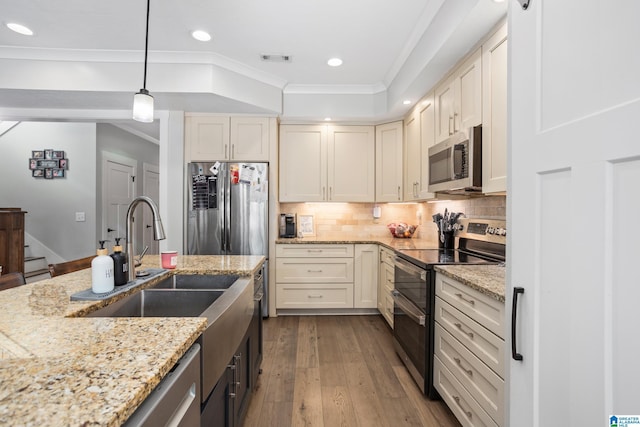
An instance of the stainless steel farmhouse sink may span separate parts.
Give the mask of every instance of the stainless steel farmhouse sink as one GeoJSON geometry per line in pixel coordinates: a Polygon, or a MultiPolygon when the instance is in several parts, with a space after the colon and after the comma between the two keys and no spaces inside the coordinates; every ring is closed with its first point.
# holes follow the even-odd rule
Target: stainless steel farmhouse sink
{"type": "Polygon", "coordinates": [[[88,317],[199,317],[221,296],[224,291],[216,290],[188,290],[146,289],[128,296],[118,301],[89,314],[88,317]]]}
{"type": "Polygon", "coordinates": [[[203,401],[209,396],[215,385],[226,369],[250,324],[254,310],[253,289],[253,277],[240,277],[236,275],[195,275],[177,274],[161,280],[150,288],[138,291],[93,312],[85,317],[206,317],[208,326],[198,340],[202,349],[201,366],[201,394],[203,401]]]}
{"type": "Polygon", "coordinates": [[[238,280],[239,276],[235,275],[203,275],[195,274],[191,275],[185,274],[176,274],[162,280],[157,284],[153,286],[156,289],[195,289],[218,290],[228,289],[232,285],[238,280]]]}

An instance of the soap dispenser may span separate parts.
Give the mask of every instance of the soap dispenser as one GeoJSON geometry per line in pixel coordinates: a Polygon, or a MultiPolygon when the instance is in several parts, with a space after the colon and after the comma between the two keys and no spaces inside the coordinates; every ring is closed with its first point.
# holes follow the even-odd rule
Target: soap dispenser
{"type": "Polygon", "coordinates": [[[104,245],[107,240],[100,240],[100,247],[97,251],[97,256],[91,261],[92,275],[92,291],[97,294],[107,293],[114,289],[114,263],[112,258],[108,254],[108,250],[104,248],[104,245]]]}
{"type": "Polygon", "coordinates": [[[120,286],[126,284],[128,280],[128,266],[126,254],[122,251],[122,247],[120,244],[120,240],[124,238],[118,236],[115,240],[116,244],[113,248],[113,253],[109,255],[113,259],[114,267],[114,282],[115,286],[120,286]]]}

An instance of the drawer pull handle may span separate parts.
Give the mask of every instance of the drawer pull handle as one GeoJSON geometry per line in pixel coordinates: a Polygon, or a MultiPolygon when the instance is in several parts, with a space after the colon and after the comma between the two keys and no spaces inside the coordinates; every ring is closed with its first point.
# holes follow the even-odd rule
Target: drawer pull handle
{"type": "Polygon", "coordinates": [[[462,328],[462,325],[459,323],[454,323],[454,324],[461,332],[465,334],[471,339],[475,338],[474,337],[474,334],[471,332],[464,331],[462,328]]]}
{"type": "Polygon", "coordinates": [[[471,305],[475,305],[475,301],[474,300],[466,299],[464,298],[463,294],[459,293],[457,293],[454,295],[471,305]]]}
{"type": "Polygon", "coordinates": [[[456,403],[468,418],[471,419],[473,414],[469,411],[466,411],[462,406],[460,402],[461,400],[459,396],[452,396],[456,403]]]}
{"type": "Polygon", "coordinates": [[[320,249],[308,249],[307,252],[312,253],[320,253],[324,250],[320,249]]]}
{"type": "Polygon", "coordinates": [[[308,298],[323,298],[323,296],[321,295],[308,295],[308,298]]]}
{"type": "Polygon", "coordinates": [[[309,268],[308,273],[321,273],[324,271],[320,269],[321,270],[310,270],[309,268]]]}
{"type": "Polygon", "coordinates": [[[473,371],[469,369],[466,369],[462,366],[461,361],[459,358],[455,357],[454,360],[459,367],[468,375],[471,376],[473,375],[473,371]]]}

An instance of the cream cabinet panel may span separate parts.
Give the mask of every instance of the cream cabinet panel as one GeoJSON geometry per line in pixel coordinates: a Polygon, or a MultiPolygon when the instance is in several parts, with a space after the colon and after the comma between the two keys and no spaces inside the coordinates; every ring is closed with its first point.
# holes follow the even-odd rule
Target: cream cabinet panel
{"type": "Polygon", "coordinates": [[[318,202],[327,201],[327,127],[320,125],[282,125],[280,129],[279,166],[279,202],[318,202]]]}
{"type": "Polygon", "coordinates": [[[507,27],[505,23],[483,46],[483,56],[482,60],[483,72],[483,99],[482,160],[483,174],[482,189],[484,193],[505,192],[507,180],[507,50],[507,27]]]}
{"type": "Polygon", "coordinates": [[[394,252],[391,250],[381,246],[379,246],[379,260],[380,264],[378,280],[378,309],[392,329],[393,327],[393,315],[394,305],[392,296],[392,292],[395,288],[394,281],[394,252]]]}
{"type": "Polygon", "coordinates": [[[229,133],[230,121],[229,117],[213,116],[208,116],[185,116],[185,161],[207,161],[224,160],[228,159],[229,151],[229,133]]]}
{"type": "Polygon", "coordinates": [[[230,145],[229,160],[238,161],[269,161],[269,135],[270,119],[259,117],[231,117],[230,122],[230,145]]]}
{"type": "Polygon", "coordinates": [[[350,258],[354,256],[354,245],[350,244],[280,244],[276,246],[276,256],[279,257],[317,258],[336,257],[346,257],[350,258]]]}
{"type": "Polygon", "coordinates": [[[276,283],[276,304],[279,309],[324,309],[347,308],[353,308],[353,283],[337,284],[325,284],[321,286],[305,284],[290,284],[276,283]]]}
{"type": "Polygon", "coordinates": [[[378,274],[379,256],[377,244],[355,244],[354,267],[354,308],[377,308],[378,274]]]}
{"type": "Polygon", "coordinates": [[[457,132],[482,124],[482,52],[479,48],[463,63],[455,69],[449,77],[435,89],[435,135],[436,143],[440,142],[457,132]]]}
{"type": "Polygon", "coordinates": [[[319,259],[307,258],[276,258],[276,283],[342,283],[354,281],[354,265],[353,258],[323,258],[319,259]]]}
{"type": "Polygon", "coordinates": [[[428,152],[429,148],[435,144],[435,103],[433,93],[421,101],[419,109],[420,133],[420,179],[418,189],[418,197],[422,200],[435,198],[435,194],[428,191],[429,179],[429,165],[428,152]]]}
{"type": "Polygon", "coordinates": [[[375,189],[376,193],[375,202],[395,202],[402,201],[403,161],[403,125],[402,121],[397,121],[392,123],[376,126],[375,146],[376,152],[375,160],[376,164],[375,173],[376,171],[375,189]]]}
{"type": "Polygon", "coordinates": [[[420,134],[420,125],[419,114],[415,111],[405,119],[405,141],[404,145],[405,149],[404,188],[404,201],[411,201],[419,199],[419,195],[421,176],[421,157],[420,134]]]}
{"type": "Polygon", "coordinates": [[[345,202],[373,202],[375,198],[375,135],[373,126],[329,126],[328,131],[328,201],[345,202]]]}

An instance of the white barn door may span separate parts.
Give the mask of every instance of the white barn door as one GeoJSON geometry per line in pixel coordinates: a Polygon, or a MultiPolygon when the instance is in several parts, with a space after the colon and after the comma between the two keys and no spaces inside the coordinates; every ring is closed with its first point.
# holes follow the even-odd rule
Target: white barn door
{"type": "Polygon", "coordinates": [[[510,309],[514,287],[525,288],[519,300],[515,325],[517,351],[523,355],[523,361],[510,360],[508,425],[515,426],[608,426],[609,415],[640,415],[640,307],[640,245],[640,227],[635,223],[640,207],[640,49],[640,0],[532,0],[527,11],[521,8],[518,1],[512,0],[509,12],[510,133],[508,215],[509,222],[507,304],[510,309]]]}

